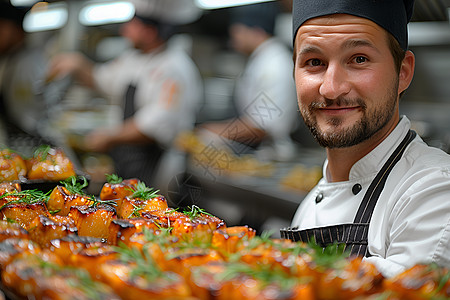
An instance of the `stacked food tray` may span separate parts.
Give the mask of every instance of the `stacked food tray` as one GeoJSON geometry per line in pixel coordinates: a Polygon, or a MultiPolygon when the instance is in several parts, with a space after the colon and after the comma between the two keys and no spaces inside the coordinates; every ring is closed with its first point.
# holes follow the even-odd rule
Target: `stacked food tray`
{"type": "Polygon", "coordinates": [[[259,233],[247,226],[229,226],[221,219],[194,205],[178,209],[169,207],[164,196],[138,179],[123,179],[113,175],[108,176],[98,196],[84,193],[88,181],[75,174],[59,182],[51,191],[45,192],[35,189],[22,189],[20,183],[6,181],[0,184],[0,259],[1,287],[7,298],[16,299],[310,299],[448,299],[450,295],[450,276],[448,270],[435,265],[417,265],[393,278],[386,278],[371,264],[358,257],[348,257],[339,244],[323,249],[312,244],[296,243],[288,240],[271,238],[270,232],[259,233]]]}

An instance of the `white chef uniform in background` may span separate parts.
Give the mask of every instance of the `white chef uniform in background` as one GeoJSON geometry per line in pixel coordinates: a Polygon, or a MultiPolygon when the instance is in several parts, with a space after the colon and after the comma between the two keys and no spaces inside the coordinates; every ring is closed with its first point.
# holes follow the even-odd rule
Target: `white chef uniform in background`
{"type": "Polygon", "coordinates": [[[258,156],[263,159],[276,160],[289,160],[294,154],[295,149],[290,134],[295,126],[298,117],[294,79],[292,75],[293,66],[292,55],[288,48],[276,38],[270,38],[253,51],[248,61],[244,72],[237,82],[235,94],[236,104],[237,108],[241,115],[246,115],[255,123],[255,127],[260,128],[268,134],[258,148],[258,156]]]}
{"type": "MultiPolygon", "coordinates": [[[[171,178],[184,171],[184,155],[176,151],[172,143],[179,132],[192,129],[194,125],[198,108],[203,97],[202,79],[196,66],[184,48],[169,42],[163,46],[145,53],[135,49],[129,49],[111,62],[96,65],[93,71],[94,82],[97,88],[110,97],[113,103],[124,105],[124,96],[131,85],[135,87],[134,100],[134,112],[133,119],[140,132],[154,140],[163,151],[163,155],[159,161],[158,171],[154,172],[153,181],[146,183],[156,187],[163,192],[171,178]]],[[[180,0],[132,0],[138,17],[176,26],[195,21],[202,14],[192,1],[180,0]]],[[[141,173],[136,172],[130,167],[125,175],[139,177],[141,173]]],[[[124,155],[133,155],[125,152],[124,155]]]]}
{"type": "MultiPolygon", "coordinates": [[[[165,148],[170,150],[172,159],[167,158],[163,161],[173,161],[174,157],[173,140],[180,131],[192,129],[194,124],[198,107],[203,95],[200,75],[195,65],[183,50],[175,47],[148,54],[131,49],[115,60],[107,64],[98,65],[94,70],[94,76],[96,84],[103,92],[110,95],[114,102],[122,101],[127,88],[131,83],[137,87],[135,98],[135,122],[141,132],[153,138],[165,148]]],[[[169,166],[163,164],[159,169],[168,171],[169,166]]],[[[178,164],[178,168],[183,167],[178,164]]]]}

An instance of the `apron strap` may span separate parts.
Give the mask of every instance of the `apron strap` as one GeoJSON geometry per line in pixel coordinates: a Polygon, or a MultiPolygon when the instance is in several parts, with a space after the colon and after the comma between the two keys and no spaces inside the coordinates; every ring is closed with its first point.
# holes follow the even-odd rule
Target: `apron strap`
{"type": "Polygon", "coordinates": [[[127,89],[125,96],[125,102],[123,120],[127,119],[133,116],[135,112],[135,104],[134,102],[136,90],[136,86],[131,84],[130,84],[127,89]]]}
{"type": "Polygon", "coordinates": [[[370,256],[368,249],[368,229],[373,211],[384,187],[388,176],[396,164],[402,156],[406,148],[416,135],[415,131],[409,130],[406,136],[395,150],[381,169],[369,187],[361,203],[357,212],[353,223],[347,224],[341,224],[329,226],[300,230],[296,227],[293,228],[289,227],[280,229],[281,237],[295,241],[310,242],[313,237],[315,243],[323,247],[337,243],[346,245],[345,251],[349,251],[350,255],[366,256],[370,256]]]}
{"type": "MultiPolygon", "coordinates": [[[[128,144],[118,145],[111,149],[109,153],[114,162],[115,173],[122,178],[137,178],[144,182],[148,186],[154,186],[156,178],[156,171],[164,151],[157,143],[151,143],[149,144],[140,144],[136,145],[132,144],[128,144]]],[[[125,102],[123,119],[125,120],[131,117],[135,114],[135,96],[137,87],[130,83],[125,94],[125,102]]]]}
{"type": "MultiPolygon", "coordinates": [[[[377,202],[383,190],[389,174],[400,159],[409,143],[415,138],[417,132],[410,130],[400,144],[386,162],[370,185],[360,205],[354,220],[354,223],[365,223],[369,224],[377,202]]],[[[348,244],[346,248],[350,250],[351,255],[361,253],[366,256],[371,256],[366,246],[353,244],[353,245],[348,244]]],[[[358,240],[368,233],[356,229],[358,228],[353,228],[349,234],[358,240]]]]}
{"type": "Polygon", "coordinates": [[[374,209],[377,202],[381,193],[384,188],[388,176],[394,167],[396,163],[400,160],[406,148],[409,144],[416,136],[416,132],[410,129],[408,133],[400,144],[395,150],[381,169],[369,187],[361,203],[357,213],[354,220],[354,223],[369,223],[374,209]]]}

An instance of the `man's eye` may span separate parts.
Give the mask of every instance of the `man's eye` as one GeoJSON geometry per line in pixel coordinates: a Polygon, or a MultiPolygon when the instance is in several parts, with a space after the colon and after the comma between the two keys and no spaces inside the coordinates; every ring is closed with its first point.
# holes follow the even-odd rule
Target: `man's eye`
{"type": "Polygon", "coordinates": [[[355,62],[359,64],[363,63],[367,61],[367,58],[362,56],[359,56],[355,57],[355,62]]]}
{"type": "Polygon", "coordinates": [[[317,59],[312,59],[308,61],[308,64],[311,66],[320,66],[321,64],[321,60],[317,59]]]}

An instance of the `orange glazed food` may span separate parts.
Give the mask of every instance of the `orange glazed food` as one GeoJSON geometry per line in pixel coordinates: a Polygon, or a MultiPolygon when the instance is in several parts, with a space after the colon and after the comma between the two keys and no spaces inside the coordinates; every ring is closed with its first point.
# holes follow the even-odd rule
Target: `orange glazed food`
{"type": "Polygon", "coordinates": [[[384,278],[374,266],[357,257],[349,257],[338,244],[324,249],[315,245],[274,238],[267,232],[259,233],[247,226],[229,226],[221,219],[195,205],[185,208],[169,208],[163,195],[137,181],[123,197],[117,193],[103,199],[83,192],[86,185],[70,177],[48,194],[36,191],[23,191],[17,186],[6,186],[0,195],[0,265],[1,289],[14,299],[168,299],[174,300],[233,299],[261,300],[390,299],[394,300],[425,299],[450,299],[450,276],[447,269],[434,265],[420,265],[412,267],[393,278],[384,278]]]}
{"type": "Polygon", "coordinates": [[[27,174],[27,167],[25,161],[21,155],[17,153],[10,149],[4,149],[0,151],[0,182],[18,180],[24,179],[27,174]]]}
{"type": "Polygon", "coordinates": [[[51,146],[44,145],[36,149],[32,157],[26,160],[27,170],[27,178],[32,180],[39,179],[54,181],[64,180],[76,174],[74,166],[72,162],[64,152],[62,149],[49,147],[51,146]]]}

